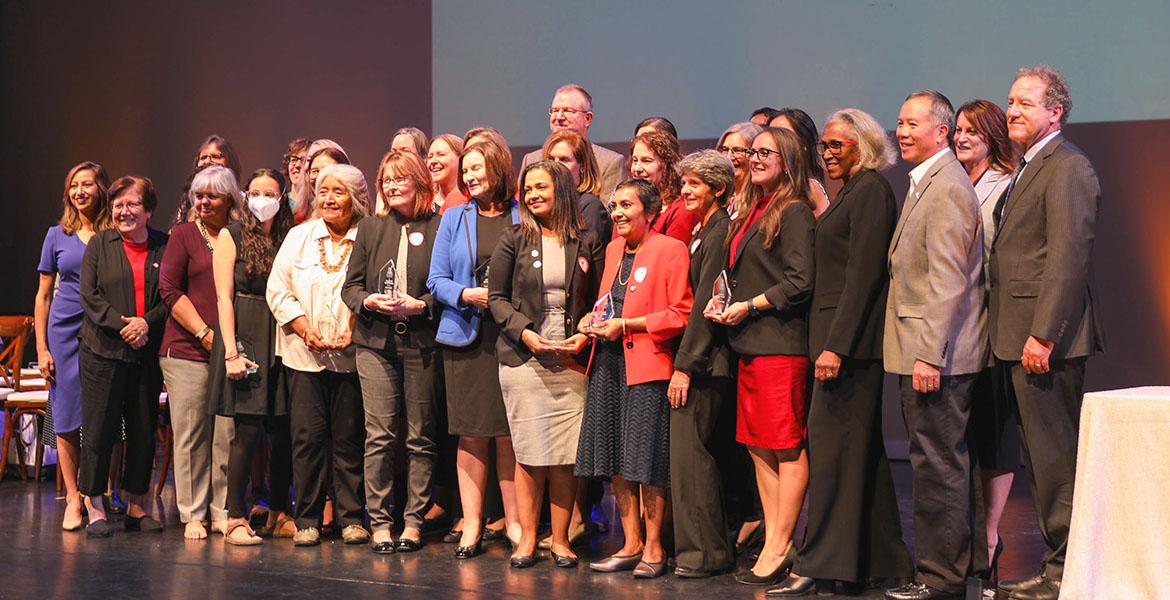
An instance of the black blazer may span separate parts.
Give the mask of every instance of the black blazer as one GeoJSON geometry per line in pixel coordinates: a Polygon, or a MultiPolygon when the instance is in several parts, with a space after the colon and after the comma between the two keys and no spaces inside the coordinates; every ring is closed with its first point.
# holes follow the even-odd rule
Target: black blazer
{"type": "Polygon", "coordinates": [[[732,359],[725,329],[706,318],[702,313],[711,298],[714,282],[725,266],[727,254],[725,243],[731,221],[725,209],[719,208],[691,241],[689,248],[691,255],[688,279],[694,295],[694,304],[683,336],[675,356],[674,368],[696,375],[705,375],[729,377],[733,374],[732,359]]]}
{"type": "Polygon", "coordinates": [[[578,209],[587,229],[593,232],[599,241],[605,243],[612,239],[612,224],[610,216],[604,205],[603,201],[597,196],[591,193],[581,193],[578,200],[578,209]]]}
{"type": "MultiPolygon", "coordinates": [[[[492,257],[489,285],[489,311],[502,331],[496,342],[497,358],[502,365],[519,367],[532,357],[532,352],[519,340],[525,328],[537,331],[542,316],[543,300],[542,265],[535,264],[543,259],[541,244],[528,241],[517,224],[506,230],[499,240],[492,257]]],[[[566,301],[565,330],[566,338],[574,334],[579,321],[592,310],[604,268],[604,254],[602,244],[591,231],[584,230],[579,240],[571,240],[565,245],[566,301]]],[[[583,351],[575,358],[583,365],[587,363],[589,354],[583,351]]]]}
{"type": "MultiPolygon", "coordinates": [[[[808,352],[807,317],[813,286],[813,243],[815,219],[810,208],[802,202],[792,202],[782,210],[780,230],[770,250],[764,247],[764,235],[759,229],[759,221],[750,227],[738,245],[736,259],[728,269],[731,282],[733,302],[746,301],[762,293],[773,307],[754,318],[748,316],[737,326],[728,329],[728,339],[732,350],[741,355],[787,355],[806,356],[808,352]]],[[[733,229],[728,235],[736,235],[733,229]]]]}
{"type": "Polygon", "coordinates": [[[878,360],[882,358],[883,333],[888,287],[887,251],[897,220],[896,199],[886,179],[874,170],[860,169],[845,185],[817,222],[815,230],[815,283],[809,321],[809,353],[813,361],[826,349],[846,357],[862,360],[878,360]]]}
{"type": "Polygon", "coordinates": [[[426,304],[427,308],[419,315],[407,317],[405,322],[412,347],[429,348],[435,346],[435,331],[441,305],[436,303],[427,286],[431,255],[440,220],[438,213],[430,214],[418,220],[408,223],[395,211],[391,210],[387,216],[361,219],[349,261],[346,279],[341,292],[342,300],[356,316],[352,339],[358,345],[379,350],[386,349],[394,333],[395,321],[389,316],[364,308],[363,303],[367,296],[381,291],[384,268],[390,260],[397,258],[403,224],[407,225],[407,281],[402,286],[404,292],[426,304]]]}
{"type": "Polygon", "coordinates": [[[80,279],[81,299],[85,317],[82,324],[80,339],[92,353],[109,359],[133,363],[148,359],[157,360],[165,322],[169,313],[159,291],[159,268],[168,238],[167,234],[148,228],[148,247],[144,276],[145,318],[149,327],[147,344],[136,350],[123,341],[119,333],[126,325],[120,317],[135,315],[137,310],[133,272],[123,247],[123,241],[117,230],[109,229],[97,234],[91,239],[84,253],[80,279]]]}

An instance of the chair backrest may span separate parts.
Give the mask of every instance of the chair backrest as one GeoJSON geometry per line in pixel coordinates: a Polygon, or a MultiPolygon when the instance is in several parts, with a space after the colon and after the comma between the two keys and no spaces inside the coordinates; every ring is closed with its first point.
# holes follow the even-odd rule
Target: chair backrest
{"type": "Polygon", "coordinates": [[[17,391],[21,391],[20,382],[21,364],[23,360],[26,344],[33,327],[34,319],[30,316],[0,316],[0,339],[4,347],[0,351],[0,386],[10,387],[17,391]]]}

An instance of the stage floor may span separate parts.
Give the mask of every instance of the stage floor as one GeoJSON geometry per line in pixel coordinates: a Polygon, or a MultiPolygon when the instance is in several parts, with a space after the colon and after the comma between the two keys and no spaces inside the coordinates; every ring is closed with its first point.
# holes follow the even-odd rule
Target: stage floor
{"type": "MultiPolygon", "coordinates": [[[[364,546],[346,546],[338,539],[326,540],[317,548],[295,548],[290,540],[268,540],[260,547],[227,546],[218,535],[204,541],[185,541],[174,505],[173,486],[168,485],[155,511],[166,505],[164,534],[124,534],[120,517],[114,518],[115,534],[108,539],[88,539],[83,531],[66,533],[59,528],[65,501],[55,498],[53,481],[25,482],[10,477],[0,484],[0,568],[3,572],[0,599],[60,598],[166,598],[171,599],[298,598],[325,600],[356,598],[535,598],[609,600],[632,598],[764,598],[763,589],[737,584],[729,574],[703,580],[682,580],[671,575],[652,581],[635,580],[628,574],[591,573],[584,565],[575,570],[556,569],[546,557],[532,569],[516,570],[508,566],[509,549],[502,542],[490,543],[484,556],[460,562],[451,556],[452,547],[434,538],[418,553],[376,556],[364,546]]],[[[1001,528],[1006,550],[999,566],[1003,578],[1032,575],[1044,550],[1031,502],[1025,473],[1017,477],[1001,528]]],[[[893,463],[905,535],[911,540],[909,464],[893,463]]],[[[611,530],[577,551],[586,560],[604,556],[620,547],[620,534],[611,530]]],[[[605,509],[612,511],[612,498],[606,497],[605,509]]],[[[879,590],[864,597],[881,597],[879,590]]]]}

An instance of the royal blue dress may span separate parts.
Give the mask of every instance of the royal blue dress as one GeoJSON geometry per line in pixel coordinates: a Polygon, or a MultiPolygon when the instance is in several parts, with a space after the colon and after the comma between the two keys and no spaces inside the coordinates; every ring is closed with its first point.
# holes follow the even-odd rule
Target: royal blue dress
{"type": "Polygon", "coordinates": [[[83,318],[79,283],[82,260],[86,247],[76,234],[67,234],[59,224],[48,230],[43,244],[38,272],[52,276],[59,276],[59,283],[52,300],[47,326],[47,346],[55,364],[55,382],[50,385],[49,397],[53,432],[66,433],[76,431],[81,427],[81,392],[78,362],[79,334],[83,318]]]}

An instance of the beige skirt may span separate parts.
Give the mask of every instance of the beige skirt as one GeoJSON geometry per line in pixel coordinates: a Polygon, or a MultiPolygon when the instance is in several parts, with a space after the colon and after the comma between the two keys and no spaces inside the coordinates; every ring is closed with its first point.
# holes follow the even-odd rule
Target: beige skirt
{"type": "MultiPolygon", "coordinates": [[[[532,358],[518,368],[500,365],[499,379],[516,459],[519,463],[529,466],[571,465],[575,462],[587,387],[587,379],[582,367],[569,357],[540,356],[532,358]]],[[[544,310],[540,330],[541,336],[551,340],[564,340],[564,309],[557,306],[544,310]]]]}

